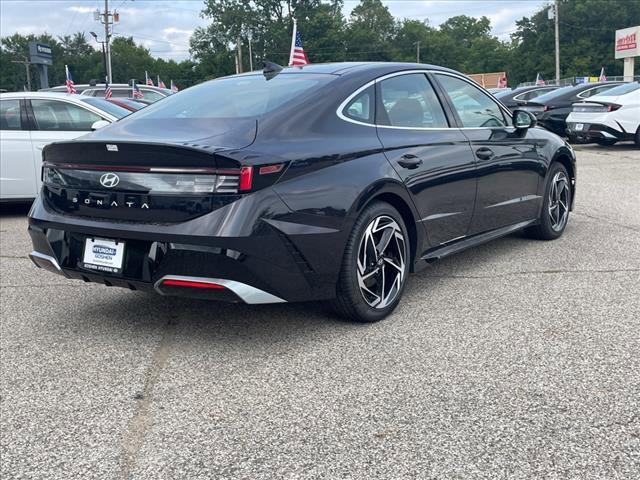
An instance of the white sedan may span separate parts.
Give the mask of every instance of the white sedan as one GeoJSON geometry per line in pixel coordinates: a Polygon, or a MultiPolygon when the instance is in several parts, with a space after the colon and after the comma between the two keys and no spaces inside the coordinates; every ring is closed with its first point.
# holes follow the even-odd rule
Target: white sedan
{"type": "Polygon", "coordinates": [[[567,129],[569,134],[575,136],[580,140],[593,141],[602,145],[611,145],[620,140],[634,140],[640,147],[640,83],[636,82],[627,83],[593,96],[584,101],[573,104],[573,109],[567,118],[567,129]]]}
{"type": "Polygon", "coordinates": [[[21,201],[34,199],[40,190],[41,182],[40,178],[42,159],[42,150],[45,145],[53,142],[73,139],[115,121],[131,112],[105,100],[61,93],[43,92],[0,93],[0,201],[21,201]]]}

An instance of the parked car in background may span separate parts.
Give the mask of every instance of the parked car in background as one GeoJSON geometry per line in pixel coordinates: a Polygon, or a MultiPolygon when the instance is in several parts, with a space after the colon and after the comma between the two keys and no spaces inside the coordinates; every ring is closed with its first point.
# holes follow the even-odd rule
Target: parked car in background
{"type": "Polygon", "coordinates": [[[542,95],[557,89],[557,86],[543,86],[537,85],[535,86],[531,86],[519,87],[515,89],[504,90],[494,93],[494,96],[500,100],[504,105],[511,109],[519,108],[528,104],[528,102],[542,95]]]}
{"type": "Polygon", "coordinates": [[[147,104],[130,99],[126,98],[118,97],[120,98],[112,98],[108,99],[108,101],[133,112],[137,111],[147,106],[147,104]]]}
{"type": "Polygon", "coordinates": [[[534,238],[552,240],[561,236],[568,222],[576,185],[575,154],[567,143],[552,133],[536,127],[533,114],[518,110],[511,112],[466,75],[442,67],[412,63],[322,63],[290,68],[268,65],[266,70],[204,82],[82,138],[45,147],[44,186],[29,215],[29,230],[35,250],[29,256],[37,265],[70,278],[162,294],[256,304],[329,299],[340,314],[354,321],[373,322],[388,316],[399,303],[410,272],[466,248],[524,229],[534,238]]]}
{"type": "Polygon", "coordinates": [[[572,108],[572,104],[579,101],[609,90],[623,82],[598,82],[562,87],[540,96],[519,107],[521,109],[531,112],[536,116],[539,125],[561,136],[567,136],[566,128],[566,119],[571,112],[572,108]]]}
{"type": "Polygon", "coordinates": [[[487,88],[486,90],[491,93],[495,95],[496,93],[503,92],[507,92],[512,90],[511,88],[507,87],[499,87],[497,88],[487,88]]]}
{"type": "MultiPolygon", "coordinates": [[[[175,93],[168,89],[142,84],[137,84],[143,95],[140,99],[136,98],[135,100],[146,104],[151,104],[175,93]]],[[[104,97],[105,83],[92,85],[86,84],[74,85],[78,94],[97,97],[104,97]]],[[[111,84],[113,98],[128,98],[133,99],[133,93],[131,85],[118,83],[119,84],[111,84]]],[[[66,92],[66,86],[63,85],[41,90],[42,91],[60,92],[62,93],[66,92]]]]}
{"type": "Polygon", "coordinates": [[[21,201],[35,198],[40,188],[41,180],[42,149],[48,144],[57,141],[73,139],[125,116],[131,112],[116,105],[110,104],[108,109],[83,101],[81,96],[43,91],[39,92],[0,93],[0,201],[21,201]]]}
{"type": "Polygon", "coordinates": [[[621,85],[577,103],[573,103],[573,109],[567,119],[567,129],[569,136],[585,141],[594,141],[599,144],[606,145],[611,145],[620,140],[634,140],[640,147],[640,82],[634,82],[621,85]]]}
{"type": "MultiPolygon", "coordinates": [[[[112,98],[118,98],[133,99],[138,102],[148,104],[154,103],[175,93],[169,89],[146,85],[137,84],[143,96],[142,98],[134,98],[132,87],[126,84],[115,84],[111,86],[112,90],[112,98]]],[[[98,84],[98,85],[87,88],[82,91],[81,95],[99,97],[104,97],[104,84],[98,84]]]]}

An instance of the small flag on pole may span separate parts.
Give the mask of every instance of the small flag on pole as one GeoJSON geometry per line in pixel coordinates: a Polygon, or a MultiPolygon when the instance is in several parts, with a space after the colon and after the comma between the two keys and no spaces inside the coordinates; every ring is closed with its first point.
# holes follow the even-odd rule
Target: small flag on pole
{"type": "Polygon", "coordinates": [[[75,85],[68,67],[69,66],[65,65],[66,83],[67,93],[72,94],[76,94],[77,92],[75,85]]]}
{"type": "Polygon", "coordinates": [[[109,99],[112,98],[113,93],[110,84],[107,82],[105,82],[105,86],[104,97],[105,99],[109,99]]]}
{"type": "Polygon", "coordinates": [[[306,53],[303,48],[301,36],[297,29],[297,21],[294,17],[293,21],[294,23],[293,29],[291,49],[290,53],[289,66],[299,66],[306,65],[310,63],[306,53]]]}
{"type": "Polygon", "coordinates": [[[132,95],[134,99],[139,99],[144,98],[144,94],[143,93],[138,86],[134,80],[132,87],[132,95]]]}
{"type": "Polygon", "coordinates": [[[145,71],[146,85],[153,86],[154,86],[152,79],[149,77],[147,71],[145,71]]]}
{"type": "Polygon", "coordinates": [[[166,86],[162,80],[160,78],[158,74],[157,79],[157,86],[160,88],[166,88],[166,86]]]}
{"type": "Polygon", "coordinates": [[[535,84],[538,85],[545,85],[545,82],[541,75],[538,73],[537,75],[535,84]]]}
{"type": "Polygon", "coordinates": [[[601,82],[606,82],[607,80],[607,76],[606,78],[604,67],[602,67],[601,70],[599,78],[600,83],[601,82]]]}
{"type": "Polygon", "coordinates": [[[180,90],[178,88],[174,83],[172,79],[170,83],[170,88],[172,92],[176,93],[180,90]]]}

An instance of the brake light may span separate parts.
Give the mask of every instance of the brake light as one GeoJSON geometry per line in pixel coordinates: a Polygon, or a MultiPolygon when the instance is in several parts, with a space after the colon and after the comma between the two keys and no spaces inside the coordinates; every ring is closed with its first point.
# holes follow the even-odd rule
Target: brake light
{"type": "Polygon", "coordinates": [[[272,165],[260,167],[259,171],[260,175],[263,175],[277,173],[283,170],[284,164],[274,164],[276,165],[272,165]]]}
{"type": "Polygon", "coordinates": [[[251,190],[253,181],[253,167],[249,166],[241,167],[240,175],[239,191],[246,191],[251,190]]]}
{"type": "Polygon", "coordinates": [[[175,279],[167,279],[162,282],[162,286],[170,286],[191,288],[214,289],[224,289],[225,287],[221,285],[213,283],[204,282],[196,281],[191,281],[175,279]]]}

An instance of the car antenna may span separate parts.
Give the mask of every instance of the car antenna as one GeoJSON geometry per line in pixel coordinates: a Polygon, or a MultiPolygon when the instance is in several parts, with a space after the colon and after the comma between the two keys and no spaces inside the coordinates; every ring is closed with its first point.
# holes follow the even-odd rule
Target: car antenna
{"type": "Polygon", "coordinates": [[[268,81],[273,78],[277,75],[283,70],[282,66],[274,62],[264,61],[263,64],[263,74],[268,81]]]}

